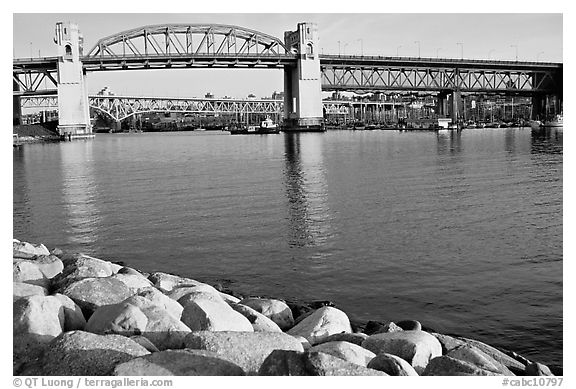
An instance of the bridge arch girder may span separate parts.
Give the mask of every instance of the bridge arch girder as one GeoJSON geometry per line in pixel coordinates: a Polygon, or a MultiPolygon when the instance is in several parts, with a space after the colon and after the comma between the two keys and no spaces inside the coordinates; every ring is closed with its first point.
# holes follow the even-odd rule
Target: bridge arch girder
{"type": "Polygon", "coordinates": [[[101,39],[88,52],[87,57],[99,58],[106,57],[121,57],[178,56],[203,55],[282,55],[290,52],[279,38],[254,30],[232,25],[216,24],[163,24],[161,25],[149,25],[120,32],[101,39]]]}

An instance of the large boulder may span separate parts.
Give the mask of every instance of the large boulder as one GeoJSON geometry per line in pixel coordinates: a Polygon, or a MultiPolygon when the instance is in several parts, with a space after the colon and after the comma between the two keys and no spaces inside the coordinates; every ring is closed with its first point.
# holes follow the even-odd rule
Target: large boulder
{"type": "Polygon", "coordinates": [[[118,274],[111,275],[110,279],[116,279],[120,281],[126,285],[134,294],[138,293],[143,290],[153,287],[151,282],[145,277],[141,275],[116,273],[118,274]]]}
{"type": "Polygon", "coordinates": [[[64,265],[64,270],[54,278],[53,283],[56,290],[61,291],[71,284],[77,281],[88,278],[92,278],[109,277],[114,274],[112,267],[110,262],[106,261],[83,254],[75,253],[66,253],[60,257],[64,265]]]}
{"type": "Polygon", "coordinates": [[[444,355],[470,363],[484,370],[486,370],[503,375],[514,376],[512,372],[502,364],[480,350],[474,346],[466,345],[462,345],[452,349],[444,355]]]}
{"type": "Polygon", "coordinates": [[[118,335],[99,335],[81,331],[70,331],[62,334],[53,340],[45,349],[41,358],[35,363],[30,365],[23,371],[21,375],[54,376],[104,376],[111,375],[115,366],[135,358],[149,354],[145,348],[128,338],[118,335]]]}
{"type": "Polygon", "coordinates": [[[186,348],[213,351],[221,358],[236,364],[244,369],[245,373],[252,374],[257,373],[262,363],[273,350],[284,350],[303,351],[302,345],[297,340],[290,336],[283,333],[269,332],[237,332],[233,331],[221,332],[200,331],[188,334],[184,341],[186,348]]]}
{"type": "Polygon", "coordinates": [[[188,327],[163,308],[142,296],[133,296],[118,304],[103,306],[96,310],[87,323],[86,330],[94,333],[103,334],[115,333],[126,336],[141,335],[147,338],[160,350],[182,348],[184,337],[191,331],[188,327]]]}
{"type": "Polygon", "coordinates": [[[331,335],[325,338],[321,339],[316,342],[316,345],[328,342],[341,341],[352,343],[361,346],[364,340],[368,339],[368,335],[361,333],[350,333],[342,332],[344,333],[339,333],[331,335]]]}
{"type": "Polygon", "coordinates": [[[326,306],[317,310],[288,331],[287,333],[293,335],[299,335],[305,337],[313,345],[332,335],[343,332],[351,333],[351,328],[349,318],[344,312],[336,308],[326,306]]]}
{"type": "Polygon", "coordinates": [[[184,307],[181,318],[182,322],[188,326],[193,331],[244,331],[253,332],[252,324],[241,314],[235,311],[227,304],[222,300],[218,301],[208,298],[185,301],[182,299],[178,300],[184,307]]]}
{"type": "Polygon", "coordinates": [[[385,372],[386,373],[391,376],[418,376],[418,373],[414,369],[408,362],[397,356],[391,354],[383,353],[378,355],[369,362],[367,366],[369,368],[385,372]]]}
{"type": "Polygon", "coordinates": [[[248,298],[240,301],[239,303],[249,307],[253,309],[267,317],[277,324],[282,331],[289,329],[294,325],[294,321],[291,310],[285,302],[273,299],[255,298],[248,298]]]}
{"type": "Polygon", "coordinates": [[[64,267],[63,263],[58,257],[51,255],[42,255],[38,256],[35,256],[34,259],[17,259],[12,262],[25,262],[30,263],[36,266],[44,276],[46,279],[51,279],[62,272],[64,267]]]}
{"type": "Polygon", "coordinates": [[[366,367],[369,363],[377,355],[372,352],[358,345],[344,341],[332,341],[313,346],[309,351],[312,352],[316,351],[332,355],[351,363],[366,367]]]}
{"type": "Polygon", "coordinates": [[[47,289],[41,286],[30,284],[23,282],[13,282],[13,302],[21,298],[25,297],[38,295],[39,296],[43,296],[47,295],[47,289]]]}
{"type": "Polygon", "coordinates": [[[180,286],[190,286],[205,285],[205,284],[195,280],[166,273],[156,272],[149,275],[148,279],[152,282],[154,286],[163,292],[168,293],[172,291],[175,287],[180,286]]]}
{"type": "Polygon", "coordinates": [[[56,299],[62,305],[62,309],[64,314],[64,318],[63,331],[84,330],[86,324],[86,320],[81,309],[73,300],[66,296],[58,293],[57,293],[49,297],[56,299]]]}
{"type": "Polygon", "coordinates": [[[183,307],[176,301],[167,296],[159,290],[154,287],[151,287],[140,290],[135,296],[140,296],[150,300],[153,304],[161,307],[168,311],[171,315],[177,319],[181,318],[183,307]]]}
{"type": "Polygon", "coordinates": [[[75,303],[79,305],[87,318],[97,309],[105,305],[117,304],[134,294],[131,289],[127,287],[124,283],[116,279],[109,277],[101,277],[99,278],[88,278],[82,279],[71,284],[60,292],[71,298],[75,303]]]}
{"type": "Polygon", "coordinates": [[[13,336],[28,334],[28,338],[41,342],[48,342],[62,333],[65,319],[64,312],[60,301],[50,296],[29,296],[16,300],[13,304],[13,336]]]}
{"type": "Polygon", "coordinates": [[[485,370],[471,363],[447,356],[438,356],[440,357],[433,358],[427,365],[421,375],[426,376],[488,376],[501,375],[491,371],[485,370]]]}
{"type": "Polygon", "coordinates": [[[419,374],[423,372],[426,366],[431,359],[442,355],[442,348],[439,342],[435,337],[424,331],[401,331],[399,332],[382,333],[373,335],[366,339],[362,344],[363,347],[377,354],[386,353],[395,355],[409,362],[419,374]]]}
{"type": "Polygon", "coordinates": [[[50,280],[46,278],[38,266],[32,261],[17,261],[13,263],[13,282],[21,282],[39,286],[46,288],[49,288],[50,284],[50,280]]]}
{"type": "Polygon", "coordinates": [[[513,371],[523,372],[526,368],[526,365],[522,363],[510,356],[492,346],[486,344],[477,340],[462,337],[458,339],[462,341],[467,345],[475,347],[498,362],[505,366],[509,369],[513,371]]]}
{"type": "Polygon", "coordinates": [[[386,373],[371,369],[355,364],[346,361],[331,355],[320,352],[303,352],[280,350],[274,350],[266,359],[262,364],[259,370],[258,374],[262,376],[386,376],[386,373]]]}
{"type": "Polygon", "coordinates": [[[386,376],[386,373],[372,369],[340,359],[341,358],[321,352],[316,352],[308,351],[307,353],[306,366],[311,375],[318,376],[386,376]]]}
{"type": "Polygon", "coordinates": [[[35,256],[46,255],[50,254],[49,250],[42,244],[32,244],[27,242],[23,242],[15,240],[13,240],[13,258],[30,258],[35,256]]]}
{"type": "Polygon", "coordinates": [[[270,319],[257,311],[249,307],[242,304],[229,303],[232,309],[241,314],[248,319],[252,326],[255,332],[283,332],[278,325],[270,319]]]}
{"type": "Polygon", "coordinates": [[[210,285],[204,284],[203,285],[189,286],[176,286],[172,291],[167,293],[167,296],[171,298],[176,301],[178,301],[186,296],[192,296],[188,298],[192,300],[199,299],[203,299],[208,298],[217,301],[225,302],[218,291],[210,285]]]}
{"type": "Polygon", "coordinates": [[[243,369],[235,364],[220,358],[216,353],[208,351],[185,349],[183,350],[168,350],[158,352],[131,360],[118,365],[114,370],[113,375],[120,376],[240,376],[245,375],[243,369]]]}

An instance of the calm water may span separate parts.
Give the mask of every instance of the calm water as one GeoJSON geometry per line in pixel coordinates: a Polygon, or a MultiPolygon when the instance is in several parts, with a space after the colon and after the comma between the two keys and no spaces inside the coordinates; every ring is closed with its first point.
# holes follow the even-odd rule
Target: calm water
{"type": "Polygon", "coordinates": [[[118,260],[145,271],[161,270],[212,282],[226,280],[232,289],[247,293],[291,298],[332,300],[355,319],[394,320],[413,318],[439,331],[472,337],[516,351],[544,363],[562,365],[562,131],[533,133],[528,129],[464,130],[461,134],[409,133],[377,131],[255,136],[232,136],[221,133],[186,133],[98,135],[94,141],[29,145],[13,151],[14,237],[85,252],[110,260],[118,260]]]}

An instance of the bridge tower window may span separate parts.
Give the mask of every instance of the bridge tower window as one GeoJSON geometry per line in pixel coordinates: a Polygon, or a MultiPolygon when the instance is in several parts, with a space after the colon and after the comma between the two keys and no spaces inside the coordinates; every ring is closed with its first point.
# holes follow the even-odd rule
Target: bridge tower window
{"type": "Polygon", "coordinates": [[[70,44],[66,44],[65,47],[65,55],[67,58],[71,58],[72,56],[72,48],[70,44]]]}
{"type": "Polygon", "coordinates": [[[313,47],[312,43],[308,43],[306,46],[306,53],[308,57],[313,56],[314,52],[313,51],[313,47]]]}

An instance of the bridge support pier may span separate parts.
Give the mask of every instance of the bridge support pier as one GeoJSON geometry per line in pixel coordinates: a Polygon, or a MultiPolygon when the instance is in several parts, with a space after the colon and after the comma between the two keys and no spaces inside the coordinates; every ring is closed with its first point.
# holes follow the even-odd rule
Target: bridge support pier
{"type": "Polygon", "coordinates": [[[452,123],[456,123],[463,118],[463,102],[461,92],[457,91],[453,91],[450,96],[450,114],[452,121],[452,123]]]}
{"type": "Polygon", "coordinates": [[[284,37],[285,45],[299,56],[295,67],[284,67],[284,114],[286,131],[323,131],[323,112],[321,86],[321,76],[317,25],[313,23],[299,23],[296,31],[286,31],[284,37]]]}
{"type": "Polygon", "coordinates": [[[92,130],[90,122],[88,98],[85,83],[85,76],[80,58],[82,51],[83,39],[80,34],[77,25],[72,23],[57,23],[55,41],[58,46],[58,61],[57,65],[58,71],[58,99],[59,121],[58,130],[60,135],[71,139],[76,138],[89,138],[94,136],[92,130]]]}
{"type": "MultiPolygon", "coordinates": [[[[18,125],[22,124],[22,114],[21,101],[21,97],[17,95],[13,95],[13,125],[18,125]]],[[[14,79],[13,81],[13,91],[16,92],[20,91],[20,86],[14,79]]]]}

